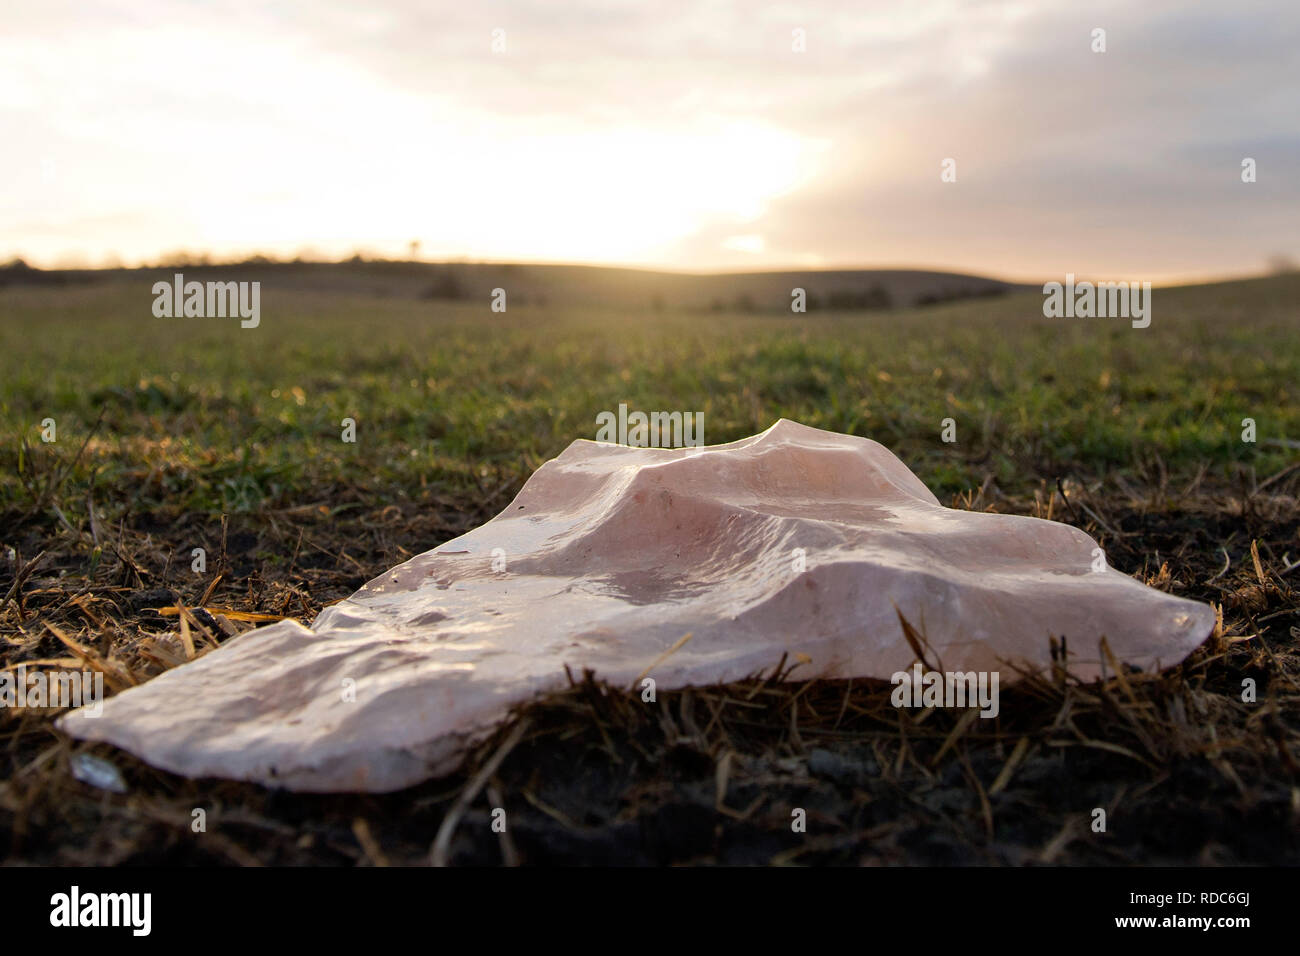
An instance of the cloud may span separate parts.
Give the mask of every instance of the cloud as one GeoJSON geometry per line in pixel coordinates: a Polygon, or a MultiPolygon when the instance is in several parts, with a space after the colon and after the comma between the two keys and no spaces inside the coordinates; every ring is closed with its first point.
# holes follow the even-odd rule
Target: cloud
{"type": "Polygon", "coordinates": [[[0,123],[8,134],[2,174],[23,186],[0,197],[0,250],[50,258],[68,249],[143,259],[179,246],[226,250],[371,247],[397,252],[415,237],[438,254],[542,259],[577,258],[696,268],[804,263],[937,265],[1018,277],[1097,272],[1160,278],[1253,269],[1279,250],[1294,254],[1300,121],[1294,108],[1300,17],[1289,0],[1190,10],[1181,3],[917,3],[904,5],[665,3],[426,3],[234,3],[212,8],[159,0],[70,4],[56,1],[15,11],[0,44],[0,123]],[[1258,160],[1259,181],[1244,185],[1238,171],[1245,155],[1258,160]],[[939,180],[944,158],[956,160],[957,182],[939,180]],[[1089,48],[1095,27],[1106,29],[1106,53],[1089,48]],[[792,50],[794,30],[803,30],[806,52],[792,50]]]}

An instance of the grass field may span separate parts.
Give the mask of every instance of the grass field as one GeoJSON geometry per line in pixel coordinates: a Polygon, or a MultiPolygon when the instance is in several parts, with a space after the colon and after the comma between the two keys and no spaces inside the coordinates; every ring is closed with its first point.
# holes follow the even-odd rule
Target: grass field
{"type": "MultiPolygon", "coordinates": [[[[1091,687],[1042,684],[1007,693],[996,731],[955,729],[956,716],[882,716],[880,687],[750,687],[766,706],[715,710],[725,692],[664,694],[667,718],[656,723],[585,686],[544,706],[500,772],[500,789],[517,814],[512,845],[500,845],[479,805],[459,825],[457,861],[763,862],[1282,862],[1300,851],[1300,598],[1290,564],[1300,560],[1300,277],[1292,276],[1155,291],[1152,326],[1134,330],[1125,319],[1044,319],[1036,293],[890,312],[783,314],[641,313],[443,302],[367,294],[265,291],[260,328],[242,330],[237,319],[155,319],[148,281],[0,289],[0,613],[0,664],[84,658],[129,685],[189,656],[166,604],[310,618],[392,564],[472,528],[501,510],[533,469],[577,438],[595,438],[597,412],[629,408],[702,411],[710,445],[754,434],[780,418],[877,439],[899,455],[947,504],[1067,520],[1095,535],[1113,565],[1157,587],[1223,606],[1223,627],[1190,661],[1161,678],[1091,687]],[[810,807],[809,836],[793,837],[785,805],[810,807]],[[1109,833],[1091,833],[1088,812],[1112,807],[1109,833]],[[1259,682],[1258,703],[1240,701],[1243,677],[1259,682]],[[190,570],[195,547],[207,549],[206,572],[190,570]],[[343,418],[356,420],[356,443],[341,441],[343,418]],[[57,442],[41,441],[42,420],[55,419],[57,442]],[[945,418],[956,422],[956,443],[940,440],[945,418]],[[1245,418],[1254,419],[1258,440],[1242,441],[1245,418]]],[[[16,862],[421,862],[462,778],[386,797],[295,797],[230,783],[180,781],[103,747],[132,785],[125,797],[89,789],[67,773],[74,746],[51,729],[52,712],[0,712],[0,847],[16,862]],[[191,807],[212,807],[208,834],[190,832],[191,807]]],[[[232,616],[194,611],[198,651],[221,640],[232,616]]]]}

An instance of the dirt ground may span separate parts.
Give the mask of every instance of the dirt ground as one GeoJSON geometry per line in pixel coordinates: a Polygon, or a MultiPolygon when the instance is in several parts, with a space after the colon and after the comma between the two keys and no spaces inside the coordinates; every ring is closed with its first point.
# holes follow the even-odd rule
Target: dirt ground
{"type": "MultiPolygon", "coordinates": [[[[1047,487],[1034,501],[991,496],[976,507],[1069,520],[1100,538],[1111,564],[1159,588],[1222,607],[1222,627],[1191,659],[1159,676],[1127,674],[1084,687],[1064,673],[1003,689],[1000,717],[972,721],[961,712],[901,711],[889,705],[888,686],[863,682],[800,682],[779,662],[751,682],[660,694],[655,705],[575,675],[570,691],[537,704],[480,748],[460,775],[382,796],[311,796],[216,780],[189,781],[152,769],[118,750],[74,743],[52,729],[53,710],[4,711],[1,720],[0,842],[6,862],[31,864],[406,865],[438,861],[456,864],[1279,864],[1300,859],[1300,597],[1292,563],[1300,557],[1299,473],[1292,467],[1262,487],[1104,497],[1069,488],[1070,503],[1047,487]],[[130,790],[118,795],[74,780],[69,760],[86,751],[118,766],[130,790]],[[493,808],[506,811],[506,833],[493,832],[493,808]],[[1093,831],[1094,809],[1106,810],[1106,832],[1093,831]],[[191,827],[196,808],[207,816],[204,833],[191,827]],[[1246,678],[1257,687],[1255,702],[1242,701],[1246,678]],[[495,756],[501,765],[486,777],[478,771],[495,756]]],[[[241,627],[236,612],[295,616],[305,621],[395,562],[470,528],[487,515],[390,506],[337,519],[311,507],[227,519],[207,577],[187,573],[194,517],[150,511],[103,530],[103,556],[89,573],[70,540],[28,514],[3,515],[13,545],[0,578],[3,665],[66,658],[101,668],[117,682],[139,681],[186,660],[176,618],[154,610],[184,604],[197,654],[241,627]]]]}

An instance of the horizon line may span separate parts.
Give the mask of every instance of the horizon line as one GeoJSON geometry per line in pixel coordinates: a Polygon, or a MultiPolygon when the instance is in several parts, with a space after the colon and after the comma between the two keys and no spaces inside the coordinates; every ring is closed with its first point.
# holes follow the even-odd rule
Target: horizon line
{"type": "Polygon", "coordinates": [[[820,264],[816,266],[797,265],[738,269],[691,269],[642,264],[578,261],[455,257],[441,259],[395,258],[359,251],[342,258],[311,258],[300,255],[288,258],[255,251],[241,258],[215,258],[203,253],[195,253],[199,258],[186,262],[47,266],[33,265],[20,253],[0,262],[0,271],[15,268],[20,262],[26,269],[47,273],[119,273],[191,268],[223,268],[248,265],[290,266],[295,265],[341,266],[353,264],[379,263],[399,265],[525,266],[614,270],[691,277],[755,276],[782,274],[864,273],[905,272],[955,276],[997,282],[1014,286],[1040,286],[1072,274],[1079,281],[1150,281],[1153,287],[1183,287],[1252,280],[1290,274],[1295,271],[1264,267],[1255,272],[1166,274],[1152,279],[1101,278],[1087,273],[1067,272],[1045,279],[1014,278],[935,265],[874,265],[820,264]]]}

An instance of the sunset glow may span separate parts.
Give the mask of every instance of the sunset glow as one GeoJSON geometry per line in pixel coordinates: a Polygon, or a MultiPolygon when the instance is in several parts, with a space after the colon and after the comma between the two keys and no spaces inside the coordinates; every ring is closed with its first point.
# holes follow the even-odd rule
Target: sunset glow
{"type": "Polygon", "coordinates": [[[1020,277],[1101,271],[1166,278],[1254,271],[1271,255],[1297,255],[1292,214],[1300,186],[1280,171],[1295,164],[1300,143],[1294,109],[1277,108],[1294,80],[1295,19],[1282,4],[1261,3],[1252,18],[1234,9],[1234,40],[1224,38],[1211,16],[1170,29],[1165,6],[1102,5],[1082,18],[1065,3],[872,5],[850,11],[830,2],[768,11],[670,4],[654,13],[598,3],[560,13],[509,1],[476,11],[397,0],[360,10],[347,4],[243,3],[217,9],[171,2],[102,0],[86,4],[55,2],[15,10],[0,43],[0,123],[6,132],[0,254],[45,266],[146,263],[181,250],[227,258],[256,253],[340,257],[357,251],[384,256],[635,264],[674,269],[921,265],[1020,277]],[[1255,157],[1262,174],[1245,197],[1236,172],[1243,157],[1255,157]],[[1106,22],[1112,45],[1100,57],[1088,48],[1093,22],[1106,22]],[[1254,53],[1221,71],[1215,65],[1248,38],[1254,53]],[[1181,74],[1169,74],[1151,61],[1176,53],[1181,74]],[[955,158],[957,181],[941,183],[940,163],[955,158]],[[1049,81],[1068,62],[1071,83],[1049,81]]]}

